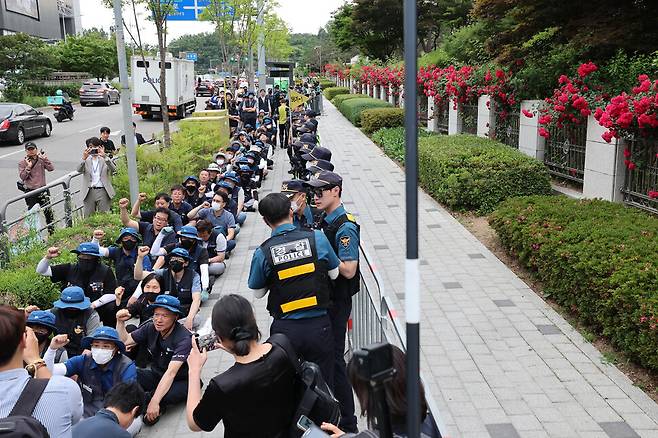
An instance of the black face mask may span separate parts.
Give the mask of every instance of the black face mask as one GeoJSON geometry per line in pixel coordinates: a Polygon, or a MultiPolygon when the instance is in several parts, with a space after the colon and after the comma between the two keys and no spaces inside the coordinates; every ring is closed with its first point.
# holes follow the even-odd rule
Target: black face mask
{"type": "Polygon", "coordinates": [[[46,334],[40,333],[35,333],[35,335],[39,343],[40,344],[48,340],[50,336],[50,333],[44,333],[46,334]]]}
{"type": "Polygon", "coordinates": [[[176,273],[180,272],[184,269],[184,265],[183,262],[176,260],[175,261],[171,261],[169,262],[169,266],[172,271],[176,273]]]}
{"type": "Polygon", "coordinates": [[[186,186],[186,190],[189,194],[193,194],[196,190],[196,187],[194,186],[186,186]]]}
{"type": "Polygon", "coordinates": [[[122,241],[122,247],[127,250],[130,251],[134,249],[137,245],[137,242],[132,240],[125,240],[127,241],[122,241]]]}
{"type": "Polygon", "coordinates": [[[143,294],[147,302],[152,303],[154,302],[159,294],[159,293],[148,292],[143,294]]]}
{"type": "Polygon", "coordinates": [[[185,248],[183,249],[189,250],[193,247],[194,243],[194,241],[193,240],[185,239],[181,239],[180,242],[180,247],[185,248]]]}
{"type": "Polygon", "coordinates": [[[95,258],[94,260],[80,259],[79,261],[78,259],[78,264],[79,268],[82,273],[89,273],[93,271],[97,266],[98,262],[95,258]]]}
{"type": "Polygon", "coordinates": [[[76,319],[82,312],[82,310],[75,308],[66,308],[61,310],[63,311],[62,312],[67,319],[76,319]]]}

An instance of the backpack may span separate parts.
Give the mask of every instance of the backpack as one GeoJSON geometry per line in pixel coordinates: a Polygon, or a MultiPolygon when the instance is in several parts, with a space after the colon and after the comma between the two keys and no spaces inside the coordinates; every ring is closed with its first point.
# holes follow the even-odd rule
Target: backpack
{"type": "Polygon", "coordinates": [[[340,420],[340,410],[339,403],[325,381],[317,364],[300,360],[288,338],[282,334],[272,334],[268,341],[282,348],[296,372],[297,388],[296,400],[297,406],[291,425],[291,436],[300,437],[301,433],[296,426],[301,414],[306,416],[319,426],[324,422],[338,424],[340,420]]]}
{"type": "Polygon", "coordinates": [[[9,416],[0,420],[0,437],[5,438],[49,438],[50,436],[44,425],[35,418],[31,416],[36,406],[48,383],[48,379],[36,379],[30,378],[9,415],[9,416]]]}

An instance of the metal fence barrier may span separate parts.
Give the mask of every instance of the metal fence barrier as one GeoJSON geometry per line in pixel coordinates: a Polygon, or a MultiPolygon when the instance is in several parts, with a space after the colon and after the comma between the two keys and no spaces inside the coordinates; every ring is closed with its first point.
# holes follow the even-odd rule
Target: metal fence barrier
{"type": "MultiPolygon", "coordinates": [[[[364,247],[363,242],[360,242],[360,292],[353,296],[353,305],[348,327],[348,338],[349,348],[346,355],[350,355],[352,351],[362,348],[370,344],[384,341],[397,346],[406,352],[406,335],[403,323],[398,318],[397,312],[390,298],[386,295],[384,282],[378,272],[374,261],[364,247]]],[[[429,387],[420,374],[423,382],[428,407],[437,429],[442,437],[448,437],[447,430],[441,418],[438,405],[432,395],[429,387]]]]}

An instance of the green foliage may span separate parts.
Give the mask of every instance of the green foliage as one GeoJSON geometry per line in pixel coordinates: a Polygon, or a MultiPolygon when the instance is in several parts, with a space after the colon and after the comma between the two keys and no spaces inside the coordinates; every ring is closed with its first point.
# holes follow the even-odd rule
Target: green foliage
{"type": "Polygon", "coordinates": [[[331,100],[336,96],[340,94],[349,94],[349,89],[345,87],[336,87],[332,86],[332,87],[325,88],[323,91],[324,96],[328,99],[331,100]]]}
{"type": "Polygon", "coordinates": [[[489,219],[505,247],[538,277],[553,299],[576,314],[582,322],[588,325],[599,334],[607,337],[618,348],[642,365],[654,371],[658,370],[658,337],[656,331],[658,312],[658,279],[655,268],[658,264],[658,249],[655,244],[658,233],[658,219],[622,205],[598,200],[577,201],[562,197],[545,197],[535,196],[509,200],[501,204],[489,219]]]}
{"type": "MultiPolygon", "coordinates": [[[[486,31],[486,25],[482,22],[474,22],[474,23],[461,27],[450,34],[443,42],[440,48],[445,54],[443,56],[452,61],[473,65],[483,64],[490,60],[490,56],[485,49],[486,31]]],[[[444,58],[439,60],[446,60],[444,58]]]]}
{"type": "Polygon", "coordinates": [[[54,260],[52,264],[75,262],[75,255],[68,252],[81,242],[90,240],[94,229],[101,228],[106,232],[106,245],[112,244],[118,235],[121,224],[117,215],[107,214],[97,214],[88,219],[77,222],[73,227],[58,229],[50,238],[47,245],[44,243],[33,247],[25,253],[12,257],[9,263],[2,271],[0,278],[0,298],[14,305],[21,306],[33,304],[46,309],[51,307],[52,303],[59,295],[60,285],[52,282],[47,278],[36,273],[35,269],[40,259],[44,256],[47,246],[58,246],[62,252],[61,256],[54,260]]]}
{"type": "Polygon", "coordinates": [[[640,74],[647,74],[650,78],[654,78],[658,77],[658,50],[649,55],[637,54],[631,55],[620,49],[614,56],[603,65],[602,70],[602,75],[605,79],[605,89],[612,95],[616,95],[622,92],[627,92],[637,85],[637,79],[640,74]]]}
{"type": "Polygon", "coordinates": [[[319,81],[319,83],[322,89],[324,89],[332,87],[336,87],[336,83],[332,80],[331,80],[324,78],[320,78],[319,81]]]}
{"type": "Polygon", "coordinates": [[[365,96],[361,94],[338,94],[331,100],[332,102],[335,106],[339,106],[343,101],[351,99],[359,98],[363,98],[365,96]]]}
{"type": "MultiPolygon", "coordinates": [[[[372,140],[381,147],[388,156],[399,162],[404,162],[405,154],[405,131],[404,127],[396,127],[392,128],[384,128],[377,131],[372,134],[372,140]]],[[[419,138],[426,137],[436,136],[437,134],[422,129],[418,129],[419,138]]]]}
{"type": "Polygon", "coordinates": [[[352,16],[354,8],[354,5],[350,3],[345,3],[335,11],[332,14],[332,18],[327,25],[327,28],[330,36],[335,45],[340,49],[344,51],[350,51],[358,46],[358,42],[352,30],[353,28],[353,20],[352,16]]]}
{"type": "Polygon", "coordinates": [[[0,36],[0,71],[7,82],[7,88],[4,93],[6,99],[20,101],[23,96],[28,94],[25,90],[25,81],[30,80],[45,78],[49,72],[58,66],[58,59],[51,47],[44,43],[41,39],[22,33],[0,36]]]}
{"type": "Polygon", "coordinates": [[[114,78],[118,73],[118,66],[116,44],[114,38],[109,38],[105,37],[100,33],[88,33],[83,35],[68,37],[65,42],[60,43],[58,47],[62,69],[66,71],[72,71],[87,72],[99,80],[106,78],[114,78]]]}
{"type": "Polygon", "coordinates": [[[431,52],[425,54],[418,58],[418,67],[427,67],[433,65],[441,68],[445,68],[454,63],[454,61],[442,47],[431,52]]]}
{"type": "Polygon", "coordinates": [[[358,127],[361,125],[361,115],[363,111],[376,108],[392,108],[391,104],[378,99],[367,97],[363,97],[345,100],[338,106],[338,110],[354,125],[358,127]]]}
{"type": "Polygon", "coordinates": [[[404,109],[400,108],[376,108],[363,111],[361,115],[361,123],[363,130],[366,134],[371,134],[380,129],[385,128],[390,128],[402,126],[404,125],[404,109]]]}

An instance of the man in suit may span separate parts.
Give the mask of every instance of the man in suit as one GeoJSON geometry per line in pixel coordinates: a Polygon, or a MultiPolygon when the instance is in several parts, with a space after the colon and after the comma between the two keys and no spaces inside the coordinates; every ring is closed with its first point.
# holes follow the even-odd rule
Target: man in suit
{"type": "Polygon", "coordinates": [[[81,162],[78,166],[77,170],[83,174],[82,193],[84,197],[84,216],[87,217],[96,212],[105,212],[110,211],[111,205],[111,199],[115,196],[115,191],[111,183],[111,174],[116,171],[116,167],[110,158],[106,155],[101,142],[97,137],[92,137],[85,142],[87,146],[83,153],[81,162]]]}
{"type": "Polygon", "coordinates": [[[272,109],[271,102],[270,98],[266,95],[266,91],[264,89],[260,89],[259,91],[258,104],[258,111],[264,111],[265,115],[270,116],[272,115],[272,109]]]}
{"type": "MultiPolygon", "coordinates": [[[[133,122],[133,128],[135,132],[135,135],[136,145],[140,145],[146,143],[146,141],[141,133],[136,132],[136,124],[137,123],[133,122]]],[[[121,144],[125,146],[126,142],[125,141],[125,135],[124,133],[121,137],[121,144]]]]}

